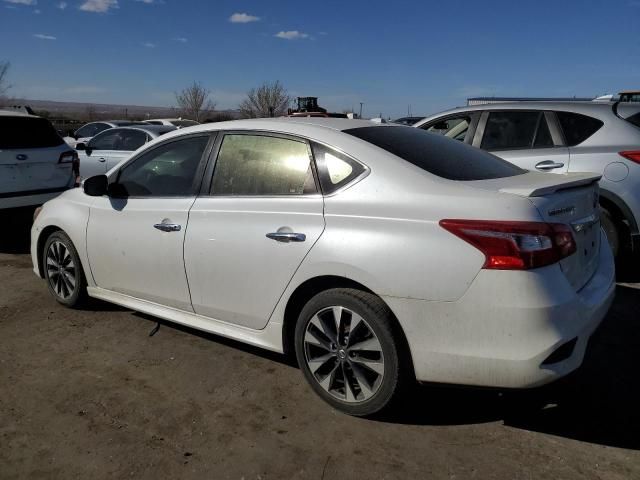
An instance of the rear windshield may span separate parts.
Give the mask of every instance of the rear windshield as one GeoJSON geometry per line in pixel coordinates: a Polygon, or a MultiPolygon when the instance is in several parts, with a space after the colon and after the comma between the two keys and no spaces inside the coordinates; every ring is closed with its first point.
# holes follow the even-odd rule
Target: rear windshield
{"type": "MultiPolygon", "coordinates": [[[[198,125],[199,123],[194,121],[188,120],[175,120],[170,122],[177,127],[186,127],[198,125]]],[[[161,122],[158,123],[161,124],[161,122]]]]}
{"type": "Polygon", "coordinates": [[[430,173],[449,180],[468,181],[508,177],[523,174],[524,170],[493,155],[454,140],[416,128],[395,126],[378,126],[348,129],[344,132],[366,141],[383,149],[409,162],[430,173]]]}
{"type": "Polygon", "coordinates": [[[12,116],[0,116],[0,149],[21,149],[53,147],[62,145],[64,142],[49,121],[43,118],[39,118],[12,116]]]}

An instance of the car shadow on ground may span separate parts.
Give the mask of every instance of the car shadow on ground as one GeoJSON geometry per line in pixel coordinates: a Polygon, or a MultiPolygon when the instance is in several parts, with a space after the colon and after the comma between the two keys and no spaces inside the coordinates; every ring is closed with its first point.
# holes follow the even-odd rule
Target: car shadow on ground
{"type": "Polygon", "coordinates": [[[23,208],[19,209],[13,209],[9,211],[0,211],[0,224],[3,225],[2,232],[0,236],[0,253],[13,254],[22,254],[29,253],[30,247],[30,231],[32,223],[34,208],[23,208]]]}
{"type": "Polygon", "coordinates": [[[638,373],[640,366],[640,289],[618,286],[616,299],[610,312],[590,341],[583,365],[577,372],[560,381],[545,387],[524,391],[512,391],[502,392],[451,387],[421,386],[404,402],[379,420],[392,423],[435,425],[451,425],[503,421],[506,426],[549,434],[602,445],[640,450],[640,383],[638,373]]]}

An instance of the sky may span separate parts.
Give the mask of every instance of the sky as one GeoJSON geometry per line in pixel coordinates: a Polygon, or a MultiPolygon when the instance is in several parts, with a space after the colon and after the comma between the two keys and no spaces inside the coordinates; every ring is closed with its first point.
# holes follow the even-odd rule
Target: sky
{"type": "Polygon", "coordinates": [[[337,0],[0,0],[0,61],[10,61],[11,96],[34,99],[163,106],[175,106],[175,92],[197,80],[209,89],[218,109],[235,108],[250,89],[268,81],[279,80],[293,96],[319,96],[319,103],[332,111],[359,110],[362,101],[364,116],[396,117],[408,114],[425,115],[466,103],[469,96],[593,96],[640,87],[640,0],[469,1],[337,0]]]}

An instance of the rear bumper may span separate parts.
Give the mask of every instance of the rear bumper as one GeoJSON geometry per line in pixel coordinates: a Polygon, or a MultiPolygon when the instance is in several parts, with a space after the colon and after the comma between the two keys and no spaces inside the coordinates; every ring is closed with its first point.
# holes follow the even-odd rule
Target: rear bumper
{"type": "MultiPolygon", "coordinates": [[[[421,381],[510,388],[528,388],[548,383],[569,373],[581,365],[589,338],[605,316],[613,300],[615,288],[615,274],[613,257],[609,248],[601,248],[598,269],[588,283],[577,293],[572,289],[557,264],[551,266],[524,272],[482,270],[462,298],[454,302],[433,302],[385,297],[404,329],[410,348],[417,380],[421,381]]],[[[601,245],[608,245],[603,237],[601,245]]]]}
{"type": "Polygon", "coordinates": [[[63,187],[46,189],[35,190],[19,192],[4,193],[0,193],[0,209],[4,209],[24,207],[35,206],[40,205],[53,198],[72,187],[72,182],[68,185],[63,187]]]}

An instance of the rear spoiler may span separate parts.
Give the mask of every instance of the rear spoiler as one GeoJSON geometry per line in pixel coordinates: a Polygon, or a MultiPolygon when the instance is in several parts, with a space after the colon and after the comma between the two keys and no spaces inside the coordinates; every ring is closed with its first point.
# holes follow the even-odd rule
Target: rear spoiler
{"type": "Polygon", "coordinates": [[[590,185],[600,180],[601,175],[592,173],[568,173],[563,175],[547,174],[533,182],[528,182],[521,185],[514,185],[499,189],[500,192],[518,195],[525,197],[535,197],[544,196],[558,191],[590,185]]]}

